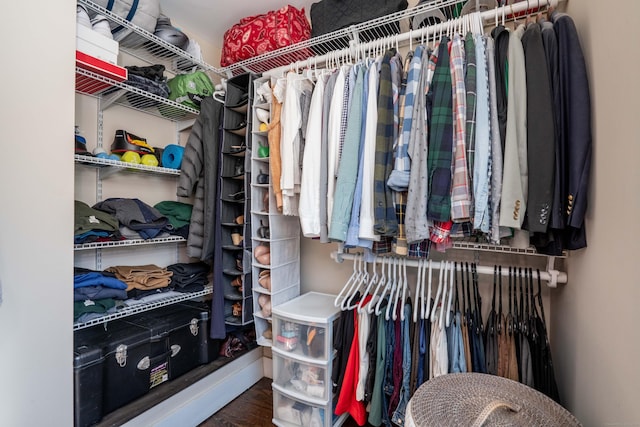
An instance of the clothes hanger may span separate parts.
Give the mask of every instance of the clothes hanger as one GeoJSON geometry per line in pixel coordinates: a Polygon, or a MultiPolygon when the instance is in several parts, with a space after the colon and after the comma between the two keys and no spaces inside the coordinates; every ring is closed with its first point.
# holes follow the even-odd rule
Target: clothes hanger
{"type": "Polygon", "coordinates": [[[451,323],[451,310],[453,298],[453,287],[455,271],[453,262],[450,262],[449,267],[450,272],[449,277],[449,283],[448,302],[446,308],[446,326],[449,327],[451,323]]]}
{"type": "Polygon", "coordinates": [[[477,269],[477,264],[473,262],[472,267],[473,280],[474,288],[474,295],[477,312],[476,323],[476,333],[483,335],[484,333],[484,325],[482,317],[482,299],[479,291],[479,287],[478,283],[479,281],[477,269]]]}
{"type": "MultiPolygon", "coordinates": [[[[378,301],[376,305],[375,312],[376,315],[380,315],[381,313],[380,309],[381,305],[384,300],[387,293],[391,287],[392,283],[392,278],[391,274],[392,266],[392,258],[387,259],[387,273],[385,286],[378,301]]],[[[388,302],[390,303],[390,299],[388,302]]]]}
{"type": "Polygon", "coordinates": [[[509,270],[509,285],[508,283],[509,288],[508,303],[507,326],[507,332],[510,336],[514,334],[513,316],[512,309],[512,284],[513,276],[512,268],[510,265],[509,270]]]}
{"type": "Polygon", "coordinates": [[[394,322],[397,318],[397,306],[400,299],[400,292],[403,285],[403,279],[401,271],[401,266],[403,259],[397,259],[397,279],[395,296],[393,300],[393,307],[392,311],[390,315],[394,322]]]}
{"type": "Polygon", "coordinates": [[[350,296],[345,298],[342,302],[342,310],[351,310],[357,307],[359,302],[365,295],[360,293],[360,289],[368,282],[369,277],[368,266],[368,262],[364,258],[364,254],[361,258],[360,269],[361,270],[359,278],[356,282],[352,288],[350,292],[350,296]],[[354,304],[353,301],[356,297],[360,298],[354,304]]]}
{"type": "Polygon", "coordinates": [[[537,343],[539,338],[538,329],[536,326],[536,316],[538,316],[537,310],[535,304],[535,299],[533,289],[533,275],[532,268],[529,268],[529,284],[528,282],[529,289],[529,293],[531,308],[531,322],[530,327],[532,341],[537,343]]]}
{"type": "Polygon", "coordinates": [[[357,272],[357,265],[359,254],[355,254],[353,260],[353,271],[351,275],[345,284],[336,297],[334,301],[334,307],[341,307],[341,298],[345,293],[351,286],[352,281],[356,280],[357,272]]]}
{"type": "Polygon", "coordinates": [[[454,264],[454,268],[455,274],[454,273],[455,287],[455,298],[454,305],[456,314],[456,318],[455,316],[453,320],[457,322],[457,314],[460,313],[459,291],[458,280],[458,265],[457,260],[454,264]]]}
{"type": "Polygon", "coordinates": [[[465,282],[466,289],[467,305],[466,309],[466,313],[467,327],[470,334],[473,330],[474,324],[472,304],[471,294],[470,293],[472,284],[471,283],[471,273],[469,263],[465,261],[466,284],[465,282]]]}
{"type": "Polygon", "coordinates": [[[422,283],[421,284],[422,278],[423,259],[421,257],[418,261],[417,271],[416,286],[414,300],[414,306],[413,310],[412,317],[414,323],[418,321],[418,312],[422,310],[420,308],[421,304],[420,299],[422,283]]]}
{"type": "Polygon", "coordinates": [[[378,292],[382,287],[383,290],[386,283],[386,274],[385,272],[386,258],[382,256],[381,261],[381,274],[379,280],[373,293],[371,300],[367,303],[366,308],[368,314],[372,314],[374,312],[375,304],[384,298],[381,294],[376,300],[378,292]]]}
{"type": "Polygon", "coordinates": [[[364,309],[363,304],[365,298],[369,293],[372,287],[376,284],[378,279],[377,264],[377,257],[374,258],[372,265],[372,276],[368,282],[366,287],[360,300],[357,305],[357,309],[358,313],[362,313],[364,309]]]}
{"type": "Polygon", "coordinates": [[[397,317],[397,306],[399,300],[400,302],[400,320],[405,321],[404,308],[406,297],[407,286],[406,265],[406,258],[398,259],[399,265],[399,275],[400,279],[395,300],[393,311],[393,320],[395,321],[397,317]],[[400,297],[401,290],[402,292],[400,297]]]}
{"type": "Polygon", "coordinates": [[[422,318],[425,319],[429,319],[432,308],[431,304],[432,286],[432,261],[430,258],[428,265],[428,292],[426,304],[426,308],[425,312],[422,313],[422,318]]]}
{"type": "Polygon", "coordinates": [[[394,298],[397,298],[397,293],[396,289],[398,288],[398,259],[393,257],[392,281],[391,285],[391,289],[389,293],[389,302],[386,309],[385,316],[385,320],[390,320],[392,315],[391,311],[391,307],[395,305],[394,302],[394,298]]]}
{"type": "Polygon", "coordinates": [[[497,333],[500,334],[502,333],[502,321],[503,317],[502,286],[502,277],[501,266],[498,266],[498,272],[499,294],[498,318],[497,327],[497,333]]]}
{"type": "Polygon", "coordinates": [[[434,302],[433,308],[431,311],[431,315],[430,319],[432,323],[436,321],[436,315],[438,304],[439,304],[442,292],[442,287],[444,268],[444,261],[440,261],[440,268],[439,273],[438,286],[435,297],[434,302]]]}
{"type": "Polygon", "coordinates": [[[440,305],[439,322],[438,321],[439,328],[443,328],[444,324],[445,314],[446,308],[446,301],[448,284],[449,262],[445,262],[444,270],[443,275],[443,285],[442,298],[439,305],[440,305]]]}

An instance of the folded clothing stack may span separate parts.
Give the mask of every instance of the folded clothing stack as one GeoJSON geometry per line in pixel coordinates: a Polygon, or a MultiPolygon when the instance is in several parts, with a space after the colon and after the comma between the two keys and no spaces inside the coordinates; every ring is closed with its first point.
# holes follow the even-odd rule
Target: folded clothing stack
{"type": "Polygon", "coordinates": [[[74,235],[74,244],[80,244],[101,241],[121,240],[122,237],[119,231],[119,226],[118,219],[106,212],[89,207],[86,203],[76,200],[74,207],[74,216],[75,220],[74,235]]]}
{"type": "Polygon", "coordinates": [[[153,264],[148,265],[130,266],[111,266],[104,271],[114,273],[115,277],[123,281],[126,285],[126,290],[130,291],[134,289],[149,290],[168,287],[173,273],[165,268],[159,267],[153,264]]]}
{"type": "Polygon", "coordinates": [[[117,307],[117,301],[127,299],[128,296],[126,291],[127,285],[113,274],[108,272],[101,272],[76,267],[74,270],[74,321],[85,322],[115,311],[117,307]]]}
{"type": "Polygon", "coordinates": [[[167,217],[161,214],[158,210],[136,198],[110,198],[94,205],[93,208],[113,215],[119,221],[121,233],[128,238],[139,238],[148,239],[160,237],[162,233],[174,230],[167,217]]]}
{"type": "Polygon", "coordinates": [[[208,277],[211,267],[207,264],[203,262],[198,262],[194,263],[178,263],[170,265],[166,268],[173,274],[171,278],[170,286],[175,291],[185,293],[197,292],[203,290],[208,281],[208,277]]]}

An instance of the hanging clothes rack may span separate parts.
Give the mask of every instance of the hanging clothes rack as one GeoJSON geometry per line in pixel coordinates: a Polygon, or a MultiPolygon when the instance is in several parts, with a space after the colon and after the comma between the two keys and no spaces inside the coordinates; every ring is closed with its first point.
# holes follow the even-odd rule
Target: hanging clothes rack
{"type": "MultiPolygon", "coordinates": [[[[264,75],[279,76],[288,71],[309,68],[321,67],[330,62],[342,58],[354,58],[361,52],[367,52],[382,44],[391,47],[405,47],[412,43],[428,39],[436,34],[445,33],[452,28],[458,28],[467,14],[460,17],[454,18],[441,23],[397,34],[385,35],[378,39],[363,43],[358,41],[357,34],[351,42],[349,47],[332,51],[319,55],[302,58],[298,55],[299,60],[291,61],[277,67],[261,70],[264,75]]],[[[559,3],[567,0],[527,0],[501,6],[482,12],[473,12],[468,16],[474,16],[485,26],[497,21],[507,22],[529,14],[544,12],[552,8],[556,8],[559,3]]],[[[279,51],[273,51],[272,55],[264,54],[269,58],[256,57],[257,64],[268,63],[276,58],[279,51]]],[[[381,24],[375,20],[366,22],[367,26],[358,27],[357,32],[366,31],[368,24],[373,28],[381,24]]],[[[419,10],[422,12],[437,9],[443,3],[457,3],[448,1],[435,4],[429,8],[419,10]]],[[[399,19],[414,15],[413,13],[404,15],[400,12],[389,16],[399,19]]],[[[297,44],[289,47],[293,51],[299,52],[307,47],[301,46],[294,49],[297,44]]],[[[251,67],[245,66],[246,71],[257,72],[251,67]]],[[[326,36],[333,36],[333,33],[311,40],[322,39],[326,36]]],[[[289,53],[285,58],[293,54],[289,53]]]]}
{"type": "MultiPolygon", "coordinates": [[[[555,257],[551,256],[547,256],[547,267],[545,271],[540,271],[540,279],[546,282],[548,287],[552,288],[556,288],[558,284],[567,284],[567,273],[554,268],[555,261],[555,257]]],[[[330,256],[334,261],[341,263],[345,260],[355,260],[357,257],[362,258],[362,254],[356,253],[346,253],[338,251],[333,251],[330,256]]],[[[477,274],[494,276],[494,266],[477,265],[477,274]]],[[[407,267],[419,267],[419,260],[409,259],[403,259],[407,267]]],[[[503,277],[508,277],[508,269],[504,268],[501,272],[503,277]]],[[[439,268],[439,263],[434,263],[433,268],[439,268]]],[[[383,257],[375,256],[376,260],[383,257]]]]}

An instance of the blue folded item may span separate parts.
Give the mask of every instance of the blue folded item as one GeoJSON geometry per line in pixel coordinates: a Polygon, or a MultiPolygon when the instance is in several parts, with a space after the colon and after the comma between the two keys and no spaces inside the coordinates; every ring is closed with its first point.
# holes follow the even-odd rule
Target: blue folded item
{"type": "Polygon", "coordinates": [[[90,272],[86,273],[78,274],[74,276],[74,288],[77,288],[87,286],[103,286],[116,289],[126,289],[127,285],[122,281],[113,277],[106,276],[100,273],[96,272],[90,272]]]}
{"type": "Polygon", "coordinates": [[[127,291],[124,289],[114,288],[96,285],[97,286],[91,285],[87,286],[77,287],[74,290],[74,301],[83,301],[88,299],[92,300],[105,299],[109,298],[114,299],[123,300],[128,298],[127,291]]]}

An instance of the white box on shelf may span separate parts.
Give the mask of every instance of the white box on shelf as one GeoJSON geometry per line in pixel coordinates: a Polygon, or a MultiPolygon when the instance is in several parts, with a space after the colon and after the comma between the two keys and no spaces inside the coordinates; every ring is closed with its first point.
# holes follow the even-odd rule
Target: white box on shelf
{"type": "Polygon", "coordinates": [[[119,51],[119,46],[118,42],[103,35],[81,24],[77,24],[76,49],[87,54],[113,64],[117,64],[117,60],[119,51]]]}

